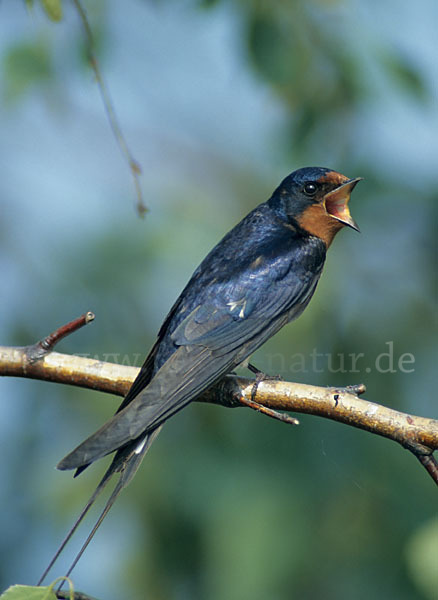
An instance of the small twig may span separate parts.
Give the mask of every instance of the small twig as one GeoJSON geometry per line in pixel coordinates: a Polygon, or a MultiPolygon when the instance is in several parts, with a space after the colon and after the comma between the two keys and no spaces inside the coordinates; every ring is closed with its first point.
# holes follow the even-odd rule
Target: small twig
{"type": "Polygon", "coordinates": [[[39,360],[52,351],[56,344],[57,344],[65,337],[73,333],[94,320],[95,316],[90,310],[76,319],[60,327],[40,341],[33,345],[26,347],[26,356],[29,363],[31,364],[39,360]]]}
{"type": "Polygon", "coordinates": [[[426,470],[430,475],[434,481],[438,484],[438,463],[432,454],[417,454],[415,451],[411,450],[426,470]]]}
{"type": "Polygon", "coordinates": [[[259,412],[265,415],[285,423],[293,425],[300,425],[298,420],[283,412],[274,410],[267,407],[251,399],[243,397],[240,400],[241,404],[259,412]]]}
{"type": "Polygon", "coordinates": [[[117,143],[128,164],[133,178],[137,199],[137,212],[142,217],[148,210],[144,202],[142,190],[140,182],[141,169],[140,165],[131,153],[118,121],[108,90],[103,78],[97,58],[94,51],[94,40],[92,31],[84,8],[79,0],[73,0],[81,21],[86,41],[87,53],[90,65],[94,72],[101,96],[109,122],[117,143]]]}

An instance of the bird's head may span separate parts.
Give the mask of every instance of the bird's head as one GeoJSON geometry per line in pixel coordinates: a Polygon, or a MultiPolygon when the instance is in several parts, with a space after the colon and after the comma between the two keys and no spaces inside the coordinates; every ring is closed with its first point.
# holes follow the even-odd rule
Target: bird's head
{"type": "Polygon", "coordinates": [[[333,170],[320,167],[307,167],[295,171],[283,180],[268,202],[280,217],[294,226],[298,225],[308,233],[316,236],[323,240],[328,248],[337,232],[343,227],[347,226],[359,231],[357,224],[351,216],[348,205],[352,191],[361,178],[351,179],[333,170]]]}

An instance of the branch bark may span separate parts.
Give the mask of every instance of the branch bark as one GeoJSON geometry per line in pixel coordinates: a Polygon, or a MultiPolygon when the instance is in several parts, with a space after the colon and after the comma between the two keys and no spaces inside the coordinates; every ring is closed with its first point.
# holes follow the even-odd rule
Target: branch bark
{"type": "MultiPolygon", "coordinates": [[[[432,453],[438,449],[438,421],[400,412],[358,397],[366,389],[363,385],[350,388],[325,388],[283,381],[266,380],[258,385],[256,396],[257,404],[273,410],[290,411],[320,416],[368,431],[395,441],[412,452],[438,485],[438,464],[432,453]]],[[[97,390],[117,395],[124,396],[138,373],[138,368],[77,356],[51,352],[41,357],[41,353],[35,354],[35,348],[40,348],[44,341],[29,347],[16,347],[0,346],[0,375],[22,377],[73,385],[97,390]]],[[[233,375],[229,375],[201,395],[197,401],[219,404],[229,408],[249,406],[254,399],[254,380],[233,375]]],[[[70,333],[83,324],[77,319],[70,324],[70,333]]],[[[56,338],[56,332],[45,340],[56,338]]]]}

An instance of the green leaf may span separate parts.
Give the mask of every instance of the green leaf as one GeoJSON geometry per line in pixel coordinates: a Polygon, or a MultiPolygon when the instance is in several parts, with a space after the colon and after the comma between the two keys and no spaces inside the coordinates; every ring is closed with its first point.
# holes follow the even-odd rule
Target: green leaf
{"type": "Polygon", "coordinates": [[[425,598],[432,600],[436,600],[436,593],[438,589],[438,571],[437,567],[438,547],[438,517],[428,521],[419,528],[416,531],[409,541],[406,548],[406,559],[411,576],[417,586],[423,593],[425,598]]]}
{"type": "Polygon", "coordinates": [[[44,10],[49,18],[53,21],[57,22],[61,21],[63,15],[62,8],[61,0],[40,0],[44,10]]]}
{"type": "Polygon", "coordinates": [[[48,46],[44,41],[38,41],[35,43],[21,43],[11,47],[6,52],[3,59],[5,90],[5,95],[7,100],[15,100],[27,92],[28,88],[36,84],[45,83],[51,79],[53,74],[52,62],[48,46]]]}
{"type": "Polygon", "coordinates": [[[55,592],[49,587],[39,587],[23,585],[13,585],[6,590],[0,597],[0,600],[56,600],[55,592]]]}

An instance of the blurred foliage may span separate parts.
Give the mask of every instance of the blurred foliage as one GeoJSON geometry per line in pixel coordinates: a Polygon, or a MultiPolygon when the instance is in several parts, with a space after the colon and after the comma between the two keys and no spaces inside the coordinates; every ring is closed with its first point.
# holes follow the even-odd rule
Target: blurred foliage
{"type": "Polygon", "coordinates": [[[61,0],[41,0],[41,3],[47,15],[52,21],[57,22],[61,20],[63,15],[61,0]]]}
{"type": "MultiPolygon", "coordinates": [[[[238,5],[243,25],[243,40],[246,45],[250,63],[264,80],[272,87],[288,108],[292,125],[289,138],[294,149],[298,147],[302,153],[305,146],[322,134],[328,122],[332,121],[336,129],[347,123],[356,108],[373,93],[373,83],[364,71],[365,57],[361,48],[355,45],[355,38],[342,14],[343,2],[318,0],[307,2],[303,0],[261,2],[257,0],[239,0],[238,5]]],[[[401,86],[402,90],[423,99],[427,96],[425,84],[417,70],[394,48],[377,46],[374,52],[384,76],[401,86]]],[[[214,6],[220,4],[219,0],[200,4],[214,6]]]]}
{"type": "MultiPolygon", "coordinates": [[[[374,93],[374,84],[369,73],[364,72],[365,60],[374,60],[381,70],[383,77],[400,87],[400,91],[424,101],[429,97],[427,87],[420,72],[406,55],[402,55],[397,48],[390,47],[382,41],[374,47],[374,57],[365,57],[361,48],[355,46],[354,32],[349,31],[347,22],[342,18],[342,2],[335,0],[331,2],[316,0],[309,2],[302,0],[262,2],[258,0],[239,0],[234,7],[240,14],[242,25],[242,41],[246,48],[249,63],[285,104],[290,114],[291,123],[288,135],[294,157],[305,154],[307,145],[310,151],[321,135],[327,135],[327,124],[331,123],[337,131],[345,125],[347,134],[350,117],[361,103],[374,93]]],[[[105,39],[104,4],[98,2],[96,6],[85,5],[93,16],[93,36],[97,55],[102,54],[105,39]]],[[[40,0],[47,14],[55,21],[62,19],[62,8],[60,0],[40,0]]],[[[213,9],[228,0],[203,0],[194,3],[203,8],[213,9]]],[[[88,64],[86,45],[83,37],[78,37],[78,43],[84,64],[88,64]]],[[[33,80],[47,80],[47,75],[37,64],[32,75],[33,80]]],[[[6,79],[14,79],[14,69],[9,68],[6,79]]],[[[34,59],[38,64],[40,51],[36,45],[34,59]]],[[[29,54],[32,48],[27,46],[21,52],[29,54]]],[[[17,64],[19,77],[21,66],[17,64]]],[[[27,76],[23,70],[23,80],[27,76]]]]}
{"type": "Polygon", "coordinates": [[[409,541],[406,550],[406,558],[409,569],[418,587],[424,591],[425,597],[431,600],[436,598],[438,587],[438,571],[436,561],[438,554],[438,516],[426,523],[414,533],[412,537],[409,541]]]}
{"type": "Polygon", "coordinates": [[[33,42],[20,42],[11,46],[9,50],[3,58],[3,67],[5,84],[4,95],[4,99],[8,102],[14,102],[29,92],[30,88],[37,86],[44,86],[52,81],[54,74],[52,59],[52,55],[49,47],[45,40],[40,39],[33,42]]]}
{"type": "MultiPolygon", "coordinates": [[[[337,424],[305,416],[294,430],[248,411],[193,404],[167,424],[135,480],[125,492],[74,572],[77,587],[106,600],[143,598],[220,600],[359,599],[431,600],[435,584],[436,502],[433,486],[411,456],[387,441],[337,424]],[[87,582],[93,574],[100,581],[93,590],[87,582]]],[[[281,168],[328,161],[348,174],[365,176],[366,182],[355,191],[351,208],[363,231],[362,237],[345,231],[334,244],[317,293],[305,315],[258,351],[253,362],[268,372],[309,383],[341,385],[366,381],[369,399],[436,418],[430,397],[435,366],[433,360],[435,297],[437,185],[426,185],[396,165],[383,173],[373,152],[373,139],[360,155],[356,150],[356,121],[379,100],[382,84],[423,111],[432,103],[432,93],[413,57],[374,32],[368,44],[362,46],[343,11],[354,3],[321,1],[193,0],[184,4],[163,0],[146,5],[163,6],[195,19],[201,11],[213,21],[222,9],[237,23],[239,56],[247,70],[280,101],[285,117],[267,145],[265,159],[269,170],[278,156],[281,168]],[[392,339],[397,358],[406,351],[416,355],[415,374],[378,373],[372,363],[392,339]],[[336,356],[363,352],[367,359],[358,373],[344,372],[336,356]],[[308,370],[296,373],[291,366],[296,352],[305,357],[308,370]],[[315,349],[322,356],[317,372],[308,360],[315,349]],[[335,356],[332,372],[327,369],[326,354],[335,356]]],[[[97,230],[53,241],[42,238],[37,218],[30,226],[39,241],[26,243],[27,214],[4,213],[0,246],[20,284],[8,329],[11,344],[27,344],[89,308],[97,314],[96,322],[62,343],[58,351],[85,353],[139,366],[167,310],[193,270],[215,241],[244,214],[271,192],[274,176],[259,164],[250,167],[230,152],[216,149],[214,134],[206,127],[208,143],[193,151],[170,138],[171,151],[151,138],[161,166],[169,160],[157,193],[151,192],[151,212],[143,223],[134,219],[119,188],[103,199],[97,230]]],[[[3,482],[0,498],[5,509],[0,540],[0,588],[11,582],[12,574],[34,581],[96,482],[102,466],[98,465],[73,482],[51,468],[64,452],[101,424],[117,406],[117,399],[90,392],[22,380],[15,387],[3,482]]],[[[42,91],[86,73],[83,36],[72,9],[64,2],[64,20],[55,26],[44,17],[45,29],[13,42],[1,58],[5,96],[17,110],[35,90],[42,91]],[[55,29],[63,42],[55,44],[55,29]]],[[[85,2],[104,69],[110,70],[113,46],[131,34],[119,29],[115,2],[85,2]]],[[[54,211],[53,234],[64,219],[71,197],[49,205],[39,189],[35,199],[42,221],[54,211]]],[[[87,202],[100,192],[80,181],[74,196],[75,209],[89,219],[87,202]]],[[[106,171],[107,157],[95,143],[95,130],[83,133],[92,154],[102,152],[101,162],[106,171]]],[[[148,54],[138,46],[145,68],[135,76],[148,82],[148,54]]],[[[66,119],[75,121],[81,109],[65,101],[66,119]]],[[[47,158],[47,181],[56,176],[56,157],[47,158]]],[[[72,131],[61,127],[67,153],[72,131]]],[[[168,38],[169,53],[184,52],[168,38]]],[[[145,39],[154,26],[140,23],[145,39]]],[[[13,191],[1,188],[3,198],[14,198],[13,191]]],[[[139,136],[149,135],[138,120],[139,136]]],[[[65,557],[64,567],[74,553],[74,546],[65,557]]],[[[70,154],[72,170],[78,155],[70,154]]]]}
{"type": "MultiPolygon", "coordinates": [[[[40,0],[39,3],[50,20],[57,22],[61,21],[63,16],[63,12],[61,0],[40,0]]],[[[25,0],[27,6],[29,10],[33,9],[35,4],[34,0],[25,0]]]]}
{"type": "Polygon", "coordinates": [[[416,68],[411,64],[408,56],[403,56],[395,51],[391,52],[381,52],[380,58],[384,68],[393,81],[400,86],[402,92],[407,92],[415,98],[421,100],[429,100],[429,95],[426,84],[416,68]]]}

